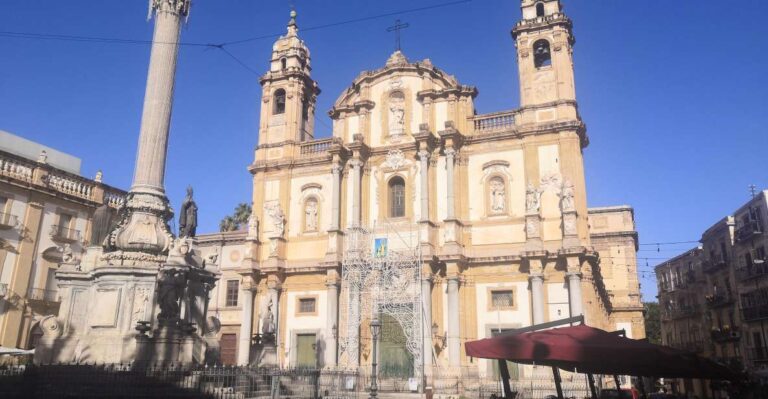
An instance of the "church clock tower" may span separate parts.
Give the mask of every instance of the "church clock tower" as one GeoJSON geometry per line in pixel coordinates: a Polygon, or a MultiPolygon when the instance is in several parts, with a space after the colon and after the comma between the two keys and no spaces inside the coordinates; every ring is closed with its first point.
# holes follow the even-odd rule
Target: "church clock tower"
{"type": "Polygon", "coordinates": [[[287,34],[281,37],[274,43],[269,71],[260,78],[260,82],[263,87],[259,134],[259,145],[292,144],[314,139],[314,118],[316,98],[320,91],[318,85],[310,76],[310,52],[306,45],[298,36],[298,27],[296,23],[296,12],[291,10],[291,18],[287,27],[287,34]]]}
{"type": "Polygon", "coordinates": [[[575,93],[572,49],[575,39],[572,33],[572,21],[562,12],[563,8],[559,0],[522,0],[522,20],[517,23],[511,32],[517,46],[519,74],[521,106],[556,105],[575,101],[575,93]]]}

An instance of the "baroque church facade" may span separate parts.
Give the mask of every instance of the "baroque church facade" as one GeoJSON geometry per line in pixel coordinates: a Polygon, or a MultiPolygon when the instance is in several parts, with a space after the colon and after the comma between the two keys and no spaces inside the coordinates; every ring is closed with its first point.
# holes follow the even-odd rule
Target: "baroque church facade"
{"type": "Polygon", "coordinates": [[[250,171],[253,178],[252,216],[247,230],[198,236],[204,257],[216,257],[221,279],[212,294],[208,313],[222,324],[217,331],[222,362],[242,364],[275,363],[283,367],[357,367],[371,364],[371,319],[384,323],[379,347],[381,367],[414,376],[446,370],[492,374],[492,363],[465,356],[464,343],[511,329],[583,315],[587,324],[612,331],[624,329],[631,338],[645,337],[636,261],[637,235],[631,206],[588,208],[583,156],[589,140],[577,106],[574,81],[572,24],[558,0],[522,0],[522,19],[511,29],[518,60],[521,107],[491,114],[477,113],[473,102],[479,92],[426,60],[412,61],[397,50],[382,67],[359,74],[335,102],[329,114],[334,124],[330,138],[314,139],[315,102],[321,90],[311,76],[309,47],[300,39],[294,13],[285,34],[274,43],[268,71],[261,77],[262,95],[258,144],[250,171]]]}

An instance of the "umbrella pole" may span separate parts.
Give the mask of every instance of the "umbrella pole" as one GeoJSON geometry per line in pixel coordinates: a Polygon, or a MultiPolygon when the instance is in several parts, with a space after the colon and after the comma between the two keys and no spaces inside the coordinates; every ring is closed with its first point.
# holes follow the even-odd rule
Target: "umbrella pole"
{"type": "Polygon", "coordinates": [[[561,385],[561,380],[559,370],[557,367],[553,366],[552,368],[557,392],[558,399],[564,399],[563,393],[561,385]]]}
{"type": "Polygon", "coordinates": [[[622,394],[621,388],[618,375],[613,375],[618,395],[618,398],[621,399],[623,395],[622,394]]]}
{"type": "Polygon", "coordinates": [[[591,374],[587,374],[588,381],[590,390],[592,397],[592,399],[596,399],[598,398],[593,374],[589,373],[591,374]]]}
{"type": "Polygon", "coordinates": [[[512,398],[512,393],[509,381],[510,377],[508,368],[505,360],[501,359],[498,360],[499,364],[499,368],[500,374],[502,381],[504,398],[512,398]]]}

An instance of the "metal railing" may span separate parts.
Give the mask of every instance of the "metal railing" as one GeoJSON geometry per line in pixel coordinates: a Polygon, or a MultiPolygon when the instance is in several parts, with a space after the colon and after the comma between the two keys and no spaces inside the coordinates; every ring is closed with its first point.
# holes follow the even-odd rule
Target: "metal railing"
{"type": "Polygon", "coordinates": [[[757,363],[763,363],[768,362],[768,348],[764,347],[753,347],[751,348],[747,348],[746,353],[747,351],[747,358],[751,361],[757,363]]]}
{"type": "Polygon", "coordinates": [[[52,290],[37,288],[30,288],[27,295],[28,299],[32,300],[50,302],[60,302],[59,296],[57,290],[52,290]]]}
{"type": "Polygon", "coordinates": [[[35,164],[31,162],[12,158],[0,155],[0,175],[28,182],[32,182],[33,173],[35,166],[35,164]]]}
{"type": "Polygon", "coordinates": [[[475,115],[469,118],[472,120],[475,133],[487,133],[503,131],[513,128],[515,125],[515,116],[517,111],[513,110],[511,111],[505,111],[479,115],[475,115]]]}
{"type": "Polygon", "coordinates": [[[716,308],[724,306],[732,303],[734,298],[729,294],[713,294],[705,297],[707,306],[710,308],[716,308]]]}
{"type": "Polygon", "coordinates": [[[753,220],[743,224],[736,229],[735,234],[735,238],[737,242],[747,240],[755,235],[762,234],[763,230],[760,222],[756,220],[753,220]]]}
{"type": "Polygon", "coordinates": [[[745,267],[740,268],[736,270],[737,277],[742,280],[746,280],[763,276],[768,274],[768,263],[763,259],[761,263],[753,262],[752,264],[745,267]]]}
{"type": "Polygon", "coordinates": [[[768,318],[768,304],[756,304],[754,305],[744,306],[741,308],[742,316],[743,320],[748,322],[753,321],[763,320],[768,318]]]}
{"type": "Polygon", "coordinates": [[[741,337],[741,333],[738,327],[731,328],[716,328],[711,331],[711,339],[716,342],[726,342],[739,340],[741,337]]]}
{"type": "Polygon", "coordinates": [[[75,229],[68,228],[60,225],[52,225],[51,228],[50,235],[52,239],[60,241],[71,242],[80,241],[80,231],[75,229]]]}
{"type": "Polygon", "coordinates": [[[727,266],[729,260],[722,255],[718,255],[706,260],[702,261],[702,270],[705,272],[713,272],[723,267],[727,266]]]}

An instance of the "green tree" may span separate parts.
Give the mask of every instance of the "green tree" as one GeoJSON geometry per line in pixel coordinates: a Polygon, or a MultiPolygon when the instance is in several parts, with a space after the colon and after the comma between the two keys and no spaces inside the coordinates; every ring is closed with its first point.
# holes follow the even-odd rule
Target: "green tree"
{"type": "Polygon", "coordinates": [[[644,302],[644,317],[646,333],[646,336],[650,343],[661,344],[661,328],[659,306],[658,302],[644,302]]]}
{"type": "Polygon", "coordinates": [[[244,230],[248,228],[248,221],[252,212],[252,208],[250,204],[246,203],[241,203],[236,206],[232,215],[225,216],[220,222],[219,228],[221,232],[244,230]]]}

